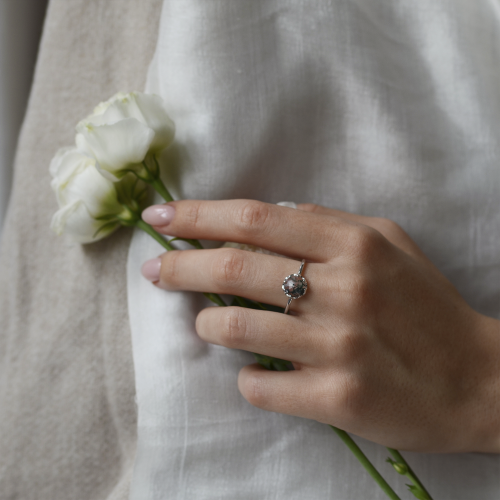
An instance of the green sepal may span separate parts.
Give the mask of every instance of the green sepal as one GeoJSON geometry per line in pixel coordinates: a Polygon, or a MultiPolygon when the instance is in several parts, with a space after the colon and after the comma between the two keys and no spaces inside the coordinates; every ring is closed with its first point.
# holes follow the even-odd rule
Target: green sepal
{"type": "Polygon", "coordinates": [[[417,499],[422,500],[431,500],[431,496],[430,498],[427,493],[420,488],[414,485],[406,484],[409,490],[417,499]]]}
{"type": "Polygon", "coordinates": [[[117,221],[116,216],[116,214],[106,214],[106,215],[95,217],[95,220],[100,221],[117,221]]]}
{"type": "Polygon", "coordinates": [[[124,209],[121,213],[115,216],[121,225],[128,227],[135,226],[137,221],[141,219],[139,210],[137,211],[136,207],[131,207],[122,205],[124,209]]]}
{"type": "Polygon", "coordinates": [[[116,225],[120,223],[115,219],[116,220],[114,220],[103,225],[93,234],[93,239],[94,239],[103,231],[116,225]]]}
{"type": "Polygon", "coordinates": [[[398,462],[395,461],[390,458],[386,458],[386,462],[391,464],[396,471],[397,472],[402,475],[406,475],[409,471],[408,467],[404,463],[398,462]]]}
{"type": "Polygon", "coordinates": [[[157,172],[153,172],[148,166],[146,162],[147,161],[143,161],[141,165],[141,168],[134,171],[134,174],[141,180],[149,184],[151,183],[158,178],[158,174],[157,172]]]}

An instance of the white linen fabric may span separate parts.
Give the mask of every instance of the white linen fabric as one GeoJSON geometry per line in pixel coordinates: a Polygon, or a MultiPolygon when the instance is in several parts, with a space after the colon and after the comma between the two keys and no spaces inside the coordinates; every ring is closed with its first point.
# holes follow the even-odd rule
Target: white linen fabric
{"type": "MultiPolygon", "coordinates": [[[[164,0],[157,51],[150,68],[147,90],[162,95],[177,126],[177,144],[167,154],[173,166],[166,181],[176,197],[204,199],[253,198],[275,203],[281,200],[313,202],[357,213],[388,217],[398,222],[479,312],[498,317],[500,294],[500,174],[500,6],[495,0],[422,0],[418,2],[343,0],[164,0]]],[[[158,291],[140,275],[140,264],[162,252],[160,246],[145,234],[135,232],[129,253],[127,278],[138,406],[138,450],[131,492],[131,500],[188,499],[321,499],[386,498],[328,427],[313,421],[262,411],[249,405],[237,391],[236,379],[240,367],[253,361],[253,355],[203,343],[195,334],[195,314],[208,303],[195,294],[158,291]]],[[[500,456],[483,454],[437,455],[406,453],[409,461],[437,500],[499,499],[500,493],[500,456]]],[[[383,447],[359,440],[364,450],[404,498],[409,498],[402,479],[384,463],[387,453],[383,447]]]]}

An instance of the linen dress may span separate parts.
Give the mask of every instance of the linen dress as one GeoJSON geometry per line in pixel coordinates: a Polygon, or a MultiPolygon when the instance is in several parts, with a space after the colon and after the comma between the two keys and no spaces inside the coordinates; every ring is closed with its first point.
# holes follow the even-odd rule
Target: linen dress
{"type": "MultiPolygon", "coordinates": [[[[249,2],[164,0],[156,53],[149,72],[147,90],[161,95],[177,126],[177,146],[164,158],[170,169],[164,179],[178,197],[200,199],[252,198],[274,203],[281,201],[312,202],[360,214],[387,217],[400,224],[476,310],[498,318],[500,299],[500,22],[497,2],[425,0],[419,2],[331,0],[266,0],[249,2]]],[[[206,344],[197,337],[194,326],[196,312],[206,304],[195,294],[157,290],[138,273],[141,263],[163,252],[149,236],[135,231],[128,259],[128,288],[139,415],[137,452],[131,500],[188,499],[381,499],[385,496],[326,424],[263,411],[249,405],[238,392],[236,382],[239,368],[254,361],[249,353],[206,344]]],[[[498,499],[500,495],[500,456],[483,454],[437,455],[407,453],[408,459],[436,500],[498,499]]],[[[359,443],[404,499],[409,497],[402,478],[388,468],[385,448],[360,439],[359,443]]]]}

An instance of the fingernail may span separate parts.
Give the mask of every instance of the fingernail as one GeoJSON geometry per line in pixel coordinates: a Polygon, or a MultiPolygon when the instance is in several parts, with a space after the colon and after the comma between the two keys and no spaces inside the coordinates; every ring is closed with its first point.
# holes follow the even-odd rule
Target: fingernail
{"type": "Polygon", "coordinates": [[[146,261],[143,265],[141,269],[142,275],[147,279],[152,282],[156,282],[160,280],[161,258],[157,258],[146,261]]]}
{"type": "Polygon", "coordinates": [[[170,205],[152,205],[144,210],[142,213],[142,217],[143,221],[151,225],[156,226],[164,226],[169,224],[172,220],[175,214],[175,208],[170,205]]]}

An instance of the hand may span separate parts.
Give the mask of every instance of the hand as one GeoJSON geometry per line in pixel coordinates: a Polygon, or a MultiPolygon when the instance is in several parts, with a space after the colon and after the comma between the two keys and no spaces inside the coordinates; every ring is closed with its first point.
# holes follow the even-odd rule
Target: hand
{"type": "Polygon", "coordinates": [[[243,367],[238,378],[240,392],[252,404],[263,409],[312,419],[335,426],[381,444],[398,449],[433,452],[500,451],[500,322],[481,315],[470,308],[455,289],[431,263],[402,229],[389,220],[355,215],[312,205],[300,205],[299,210],[248,200],[214,201],[195,201],[185,200],[148,208],[142,216],[160,232],[175,236],[252,244],[286,256],[279,257],[232,249],[169,251],[157,263],[159,276],[149,273],[149,278],[162,288],[237,295],[265,303],[285,307],[287,299],[280,287],[286,275],[298,272],[301,258],[307,261],[303,274],[309,285],[306,296],[292,302],[289,314],[232,307],[210,307],[200,312],[196,322],[197,333],[207,342],[293,361],[295,372],[271,372],[257,365],[243,367]]]}

